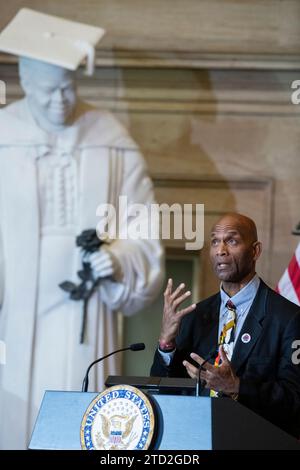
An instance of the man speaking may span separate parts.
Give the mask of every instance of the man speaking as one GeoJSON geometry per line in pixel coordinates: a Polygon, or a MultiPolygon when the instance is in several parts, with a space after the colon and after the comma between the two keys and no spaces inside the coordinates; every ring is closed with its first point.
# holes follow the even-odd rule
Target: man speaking
{"type": "Polygon", "coordinates": [[[258,241],[255,223],[247,217],[239,214],[232,213],[224,216],[214,225],[211,232],[210,253],[212,265],[217,278],[221,281],[220,292],[198,303],[180,310],[180,306],[191,294],[182,283],[175,290],[170,278],[164,295],[165,299],[162,325],[158,347],[151,370],[151,375],[158,376],[185,377],[198,378],[199,373],[206,393],[213,397],[230,396],[296,437],[300,436],[300,367],[295,349],[296,341],[300,339],[300,308],[270,289],[257,275],[255,269],[256,262],[262,252],[262,244],[258,241]]]}

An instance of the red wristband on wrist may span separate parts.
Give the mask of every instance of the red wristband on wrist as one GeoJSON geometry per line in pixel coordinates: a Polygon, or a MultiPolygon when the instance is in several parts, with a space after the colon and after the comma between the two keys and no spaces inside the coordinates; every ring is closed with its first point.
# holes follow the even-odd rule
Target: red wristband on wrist
{"type": "Polygon", "coordinates": [[[163,340],[159,340],[159,349],[162,351],[167,351],[165,352],[171,351],[175,349],[176,345],[175,341],[173,341],[167,342],[163,340]]]}

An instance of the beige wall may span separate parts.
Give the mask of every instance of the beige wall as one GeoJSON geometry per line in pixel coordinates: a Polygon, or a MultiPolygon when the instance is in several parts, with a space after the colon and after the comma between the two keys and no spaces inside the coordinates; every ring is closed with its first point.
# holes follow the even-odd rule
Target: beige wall
{"type": "MultiPolygon", "coordinates": [[[[285,267],[298,241],[290,232],[300,219],[300,106],[291,105],[291,82],[300,77],[300,2],[295,0],[242,0],[238,1],[212,0],[125,0],[13,1],[9,3],[0,0],[0,27],[6,24],[20,6],[28,6],[47,12],[106,27],[108,34],[98,48],[96,76],[92,79],[80,78],[80,94],[88,100],[113,111],[124,123],[143,150],[156,186],[157,197],[161,201],[178,202],[201,202],[206,204],[206,232],[218,215],[229,210],[240,210],[256,219],[265,248],[265,253],[259,269],[269,283],[274,285],[285,267]]],[[[7,65],[8,57],[1,57],[0,78],[7,81],[9,101],[20,96],[15,64],[7,65]]],[[[199,255],[203,269],[199,287],[200,296],[209,295],[217,286],[210,271],[206,248],[199,255]]]]}
{"type": "Polygon", "coordinates": [[[0,4],[1,10],[0,25],[1,29],[22,6],[34,8],[44,12],[104,27],[109,33],[99,49],[109,50],[113,49],[126,52],[130,50],[150,51],[176,51],[202,53],[297,54],[300,50],[300,34],[299,27],[300,5],[299,0],[104,0],[13,0],[9,2],[1,0],[0,4]]]}

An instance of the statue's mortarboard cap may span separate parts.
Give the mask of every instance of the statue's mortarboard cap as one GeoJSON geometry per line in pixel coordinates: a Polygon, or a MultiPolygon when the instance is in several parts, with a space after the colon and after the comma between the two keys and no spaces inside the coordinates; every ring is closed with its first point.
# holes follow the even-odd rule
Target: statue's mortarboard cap
{"type": "Polygon", "coordinates": [[[0,34],[0,51],[28,58],[39,60],[71,70],[76,70],[84,59],[86,58],[87,74],[92,75],[94,66],[95,46],[105,33],[105,29],[68,20],[39,12],[23,7],[0,34]]]}

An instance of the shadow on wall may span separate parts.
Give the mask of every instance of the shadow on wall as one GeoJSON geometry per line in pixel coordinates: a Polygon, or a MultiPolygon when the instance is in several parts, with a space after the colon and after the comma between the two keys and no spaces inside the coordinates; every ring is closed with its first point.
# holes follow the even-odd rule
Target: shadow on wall
{"type": "MultiPolygon", "coordinates": [[[[166,70],[155,73],[152,71],[153,101],[144,102],[144,110],[134,113],[133,95],[146,87],[147,83],[139,83],[139,90],[134,89],[132,70],[123,70],[122,99],[129,102],[128,111],[123,119],[133,137],[139,144],[146,158],[155,184],[157,175],[164,175],[157,190],[157,199],[159,203],[181,203],[189,202],[205,204],[205,239],[208,239],[211,227],[223,213],[236,210],[235,196],[230,188],[230,184],[218,170],[214,162],[214,157],[204,150],[206,135],[201,132],[201,122],[208,121],[213,124],[217,117],[217,102],[211,85],[209,73],[205,71],[188,71],[188,81],[182,80],[182,72],[166,70]],[[189,87],[199,87],[199,98],[196,104],[180,97],[188,95],[189,87]],[[163,100],[161,92],[166,86],[164,75],[168,77],[168,100],[163,100]],[[162,98],[157,112],[157,104],[153,102],[158,96],[162,98]],[[161,183],[164,179],[166,181],[165,194],[161,183]],[[128,86],[128,96],[125,95],[128,86]],[[172,187],[172,181],[176,181],[172,187]]],[[[124,319],[124,345],[142,341],[146,343],[146,350],[135,354],[125,353],[123,359],[123,375],[148,376],[159,336],[163,306],[163,294],[167,278],[172,277],[176,286],[183,281],[190,290],[195,284],[194,274],[198,275],[199,293],[200,298],[206,297],[218,289],[218,283],[211,269],[207,243],[200,253],[196,254],[200,268],[195,271],[190,251],[186,251],[186,258],[177,259],[167,258],[166,265],[166,279],[160,295],[151,306],[133,317],[124,319]]],[[[139,80],[148,81],[144,75],[139,74],[139,80]]]]}

